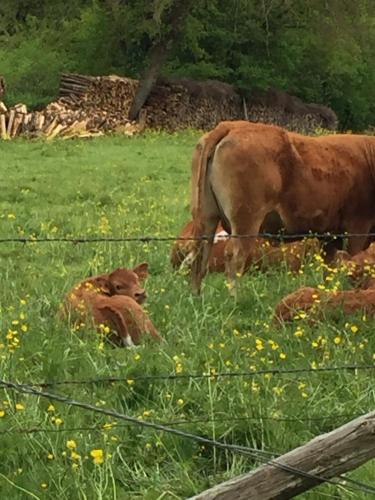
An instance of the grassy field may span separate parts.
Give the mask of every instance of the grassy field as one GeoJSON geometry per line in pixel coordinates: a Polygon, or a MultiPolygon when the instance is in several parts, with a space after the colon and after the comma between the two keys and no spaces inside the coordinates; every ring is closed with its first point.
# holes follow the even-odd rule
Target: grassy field
{"type": "MultiPolygon", "coordinates": [[[[103,408],[110,408],[145,421],[160,422],[212,439],[281,453],[374,408],[374,381],[371,370],[240,377],[169,380],[137,380],[144,375],[231,372],[278,368],[317,367],[375,362],[374,322],[360,314],[345,318],[338,312],[315,324],[302,317],[292,324],[277,328],[271,322],[273,308],[282,296],[303,284],[346,288],[348,280],[338,272],[325,281],[320,262],[314,255],[299,275],[292,275],[282,266],[264,273],[253,271],[243,279],[237,303],[229,297],[223,276],[211,276],[205,280],[202,297],[193,297],[185,276],[172,271],[169,262],[170,243],[132,243],[65,244],[0,244],[0,372],[5,379],[23,383],[116,376],[125,378],[123,383],[51,386],[47,389],[103,408]],[[146,260],[150,264],[147,311],[166,342],[161,346],[148,341],[135,351],[105,346],[97,333],[86,330],[75,332],[57,318],[58,305],[69,288],[84,277],[121,266],[128,267],[146,260]]],[[[84,236],[175,235],[189,216],[190,157],[198,133],[188,132],[176,135],[150,134],[135,138],[109,137],[86,141],[27,142],[15,141],[1,144],[0,236],[84,236]]],[[[225,451],[150,429],[127,424],[90,411],[1,388],[0,403],[0,489],[2,499],[50,498],[69,499],[166,499],[185,498],[223,480],[253,468],[260,462],[241,454],[225,451]]],[[[308,499],[335,498],[369,498],[365,494],[323,485],[300,497],[308,499]]],[[[349,475],[356,480],[374,483],[374,460],[349,475]]]]}

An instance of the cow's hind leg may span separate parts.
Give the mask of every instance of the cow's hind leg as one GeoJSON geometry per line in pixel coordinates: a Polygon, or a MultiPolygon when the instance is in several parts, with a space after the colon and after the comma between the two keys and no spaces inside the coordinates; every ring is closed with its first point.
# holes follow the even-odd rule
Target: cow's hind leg
{"type": "Polygon", "coordinates": [[[237,292],[237,278],[243,275],[246,270],[246,264],[250,255],[253,253],[256,243],[256,235],[258,235],[262,223],[264,219],[265,214],[261,213],[251,221],[239,224],[233,223],[232,232],[233,236],[229,241],[226,247],[225,256],[225,267],[229,290],[232,296],[236,296],[237,292]],[[252,237],[236,237],[236,235],[241,236],[248,235],[252,237]]]}
{"type": "Polygon", "coordinates": [[[350,255],[354,255],[367,248],[370,241],[368,235],[371,231],[372,223],[365,220],[361,220],[348,226],[348,234],[357,234],[361,236],[348,236],[348,247],[347,249],[350,255]]]}
{"type": "Polygon", "coordinates": [[[198,295],[200,294],[201,284],[203,279],[207,272],[208,265],[208,261],[213,243],[217,226],[220,218],[216,215],[207,219],[202,223],[198,227],[194,228],[193,236],[196,238],[201,238],[204,236],[208,236],[209,240],[200,240],[196,241],[194,259],[191,268],[192,282],[193,292],[198,295]]]}

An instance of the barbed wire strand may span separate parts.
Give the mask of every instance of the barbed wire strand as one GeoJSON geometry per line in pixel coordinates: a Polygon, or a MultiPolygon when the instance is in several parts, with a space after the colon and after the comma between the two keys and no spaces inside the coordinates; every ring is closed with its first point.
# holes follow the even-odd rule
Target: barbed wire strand
{"type": "Polygon", "coordinates": [[[256,370],[252,371],[234,372],[205,373],[201,374],[197,373],[148,375],[132,376],[134,375],[100,377],[96,378],[79,380],[75,379],[69,380],[61,380],[41,382],[28,382],[28,385],[35,387],[48,387],[62,385],[85,385],[105,383],[117,383],[133,381],[174,380],[199,379],[211,379],[229,377],[254,377],[260,375],[280,375],[306,373],[315,373],[345,371],[368,370],[375,369],[375,364],[363,365],[351,364],[353,365],[344,365],[312,368],[312,367],[286,369],[282,368],[256,370]]]}
{"type": "MultiPolygon", "coordinates": [[[[338,414],[319,417],[300,417],[281,417],[259,416],[230,417],[226,418],[192,419],[188,419],[166,422],[154,422],[165,426],[178,425],[184,425],[213,423],[218,424],[232,422],[247,422],[252,421],[259,422],[264,420],[283,423],[312,422],[317,422],[342,419],[352,419],[357,418],[361,415],[345,414],[338,414]]],[[[101,432],[109,430],[114,430],[129,426],[126,424],[119,424],[115,423],[108,426],[108,427],[102,425],[58,428],[33,427],[25,428],[16,428],[0,430],[0,435],[5,434],[15,434],[52,433],[79,432],[94,431],[101,432]]]]}
{"type": "MultiPolygon", "coordinates": [[[[213,237],[205,234],[200,237],[167,236],[145,235],[140,236],[118,237],[82,237],[80,236],[74,237],[6,237],[0,238],[0,243],[68,243],[79,244],[107,242],[109,243],[116,242],[141,242],[145,243],[149,242],[186,241],[205,241],[209,240],[213,237]]],[[[257,238],[283,240],[305,239],[312,239],[312,238],[333,240],[337,239],[371,237],[375,237],[375,233],[332,233],[328,232],[322,233],[313,232],[289,234],[277,233],[269,233],[248,234],[241,235],[235,234],[216,236],[217,240],[238,239],[255,239],[257,238]]]]}
{"type": "MultiPolygon", "coordinates": [[[[22,393],[29,394],[61,402],[70,406],[78,407],[84,409],[97,413],[103,414],[117,419],[124,420],[131,424],[151,428],[155,430],[164,432],[220,448],[236,451],[264,461],[265,464],[278,468],[296,476],[310,479],[320,483],[329,483],[337,486],[348,487],[341,482],[306,472],[285,464],[276,461],[269,457],[274,457],[274,453],[249,447],[229,444],[199,436],[185,431],[179,430],[159,424],[149,422],[132,417],[116,411],[104,408],[99,408],[87,403],[74,400],[65,396],[60,395],[35,389],[31,386],[3,380],[0,379],[0,385],[4,386],[22,393]]],[[[361,487],[357,484],[349,487],[352,489],[375,493],[375,487],[367,485],[361,483],[361,487]]]]}

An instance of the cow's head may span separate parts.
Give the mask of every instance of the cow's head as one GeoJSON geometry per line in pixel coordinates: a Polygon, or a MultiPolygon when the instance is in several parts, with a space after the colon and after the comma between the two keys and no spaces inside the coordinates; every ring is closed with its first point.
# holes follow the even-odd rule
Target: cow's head
{"type": "Polygon", "coordinates": [[[114,295],[125,295],[130,297],[140,304],[144,302],[147,296],[144,288],[141,287],[141,283],[148,275],[148,265],[146,262],[141,264],[132,269],[119,268],[108,274],[97,277],[97,284],[103,293],[111,296],[114,295]]]}

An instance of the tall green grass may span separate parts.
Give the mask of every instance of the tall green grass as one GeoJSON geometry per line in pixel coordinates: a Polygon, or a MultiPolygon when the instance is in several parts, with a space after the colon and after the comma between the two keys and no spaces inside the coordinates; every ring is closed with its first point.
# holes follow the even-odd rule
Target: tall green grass
{"type": "MultiPolygon", "coordinates": [[[[293,324],[277,327],[271,321],[274,306],[283,295],[304,284],[327,286],[319,261],[312,256],[300,274],[294,276],[283,266],[261,273],[255,270],[242,279],[238,302],[229,297],[223,276],[211,275],[205,280],[202,297],[193,297],[186,276],[172,271],[169,262],[170,244],[164,242],[132,243],[58,244],[0,244],[0,369],[2,378],[26,383],[50,380],[87,379],[112,375],[124,377],[124,383],[56,386],[49,390],[149,421],[169,423],[194,420],[177,426],[195,434],[222,441],[282,453],[375,407],[372,371],[319,373],[174,380],[136,380],[143,375],[201,373],[373,363],[375,350],[374,322],[360,314],[347,318],[338,312],[317,323],[298,318],[293,324]],[[58,306],[68,289],[83,277],[123,266],[131,266],[148,260],[151,272],[146,285],[149,296],[147,310],[166,343],[161,346],[146,340],[138,350],[104,347],[98,334],[89,330],[74,332],[57,317],[58,306]]],[[[92,236],[175,235],[189,216],[190,153],[199,134],[190,132],[171,135],[152,133],[137,138],[108,137],[85,141],[15,141],[1,144],[0,236],[92,236]]],[[[124,424],[91,412],[2,389],[0,396],[0,488],[2,498],[159,499],[184,498],[260,464],[257,460],[144,428],[124,424]],[[52,432],[19,433],[19,430],[41,428],[52,432]]],[[[331,486],[321,486],[301,498],[368,498],[331,486]]],[[[375,467],[373,461],[349,475],[361,481],[373,482],[375,467]]],[[[339,275],[333,280],[346,287],[346,278],[339,275]]]]}

